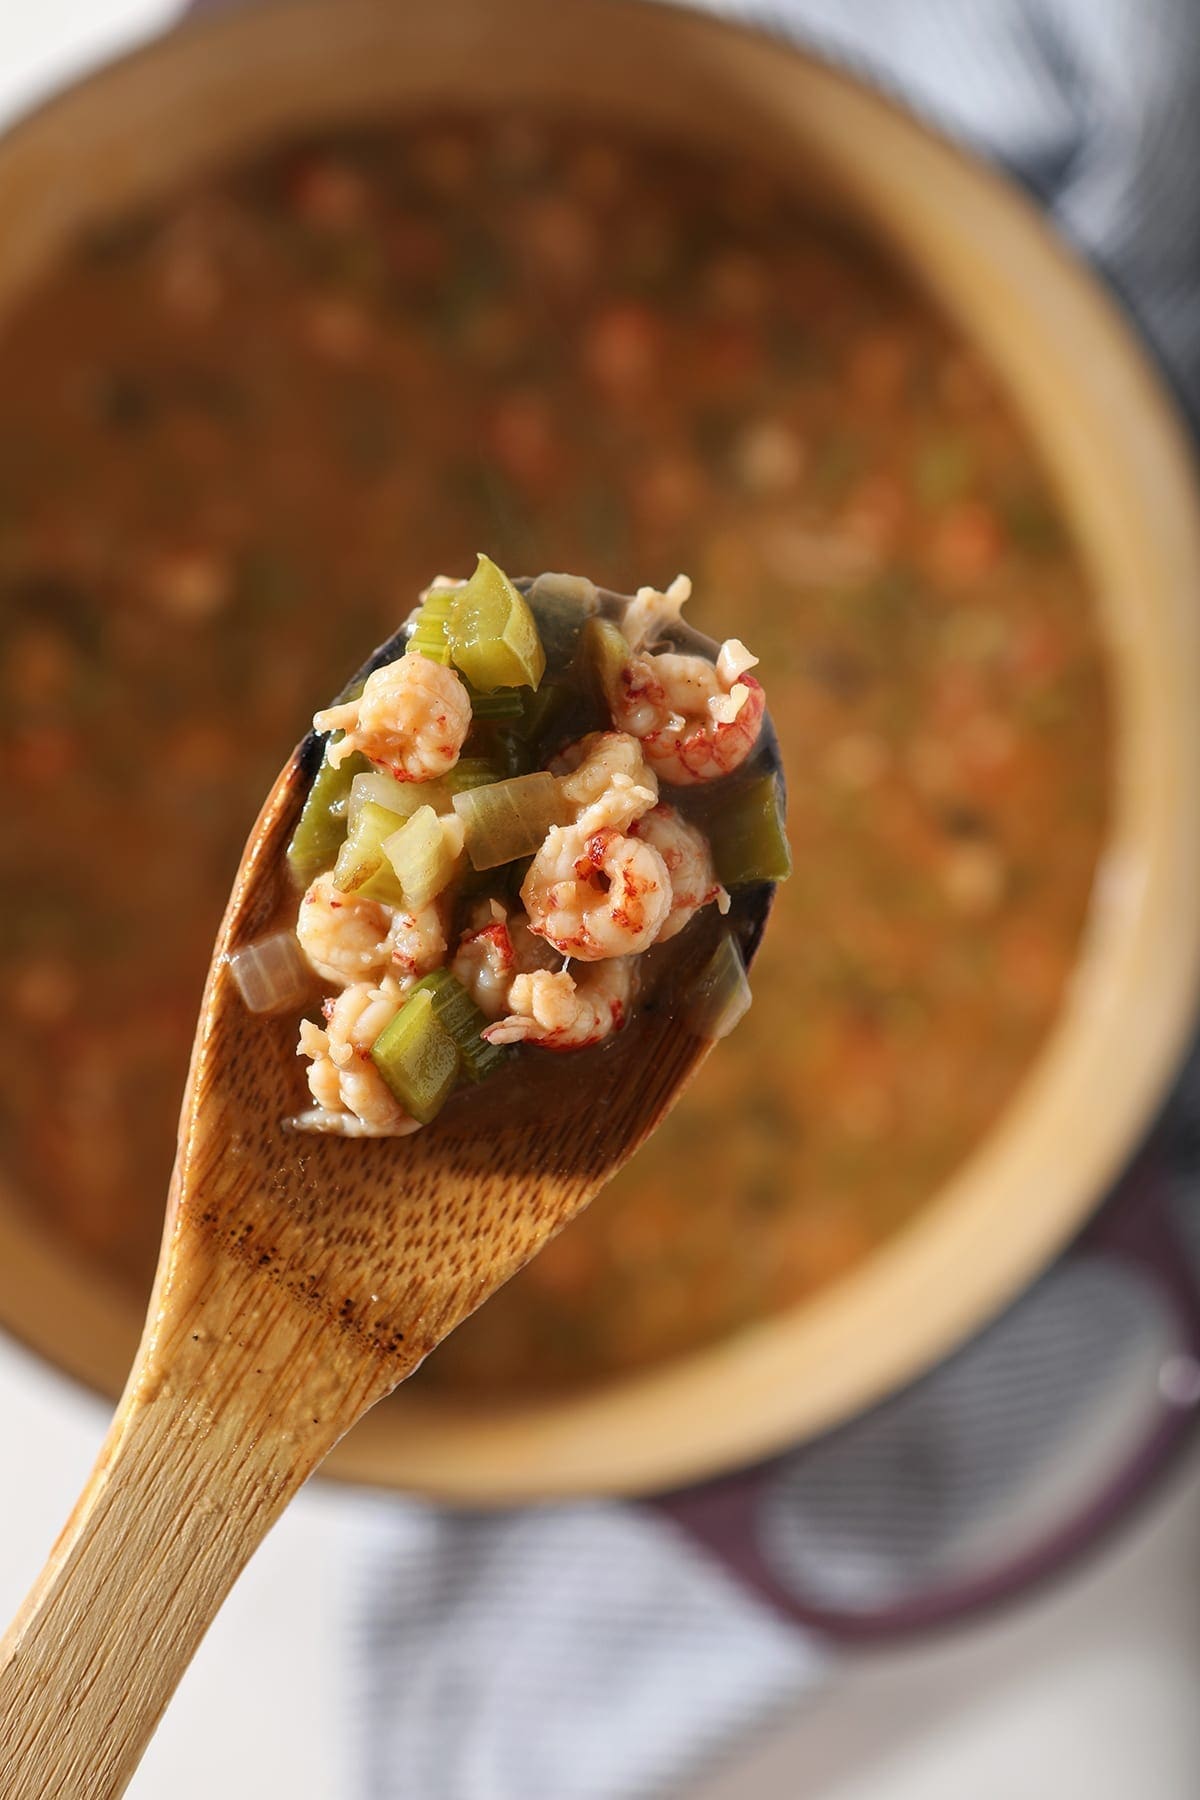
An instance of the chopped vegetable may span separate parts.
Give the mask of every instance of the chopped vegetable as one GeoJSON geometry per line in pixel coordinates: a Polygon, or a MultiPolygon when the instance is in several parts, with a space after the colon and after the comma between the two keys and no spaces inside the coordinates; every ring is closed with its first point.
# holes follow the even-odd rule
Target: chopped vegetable
{"type": "Polygon", "coordinates": [[[497,688],[527,686],[537,689],[545,669],[546,658],[532,610],[508,577],[487,557],[480,554],[474,575],[452,595],[445,632],[454,664],[481,694],[490,694],[497,688]]]}
{"type": "Polygon", "coordinates": [[[405,821],[401,816],[369,800],[358,806],[354,823],[339,852],[333,873],[334,885],[344,893],[355,893],[393,905],[405,905],[404,893],[383,848],[385,841],[394,836],[405,821]]]}
{"type": "Polygon", "coordinates": [[[417,613],[413,628],[406,646],[406,653],[419,653],[445,666],[451,663],[451,652],[447,636],[447,620],[457,589],[447,586],[433,588],[428,591],[417,613]]]}
{"type": "MultiPolygon", "coordinates": [[[[434,646],[441,631],[462,679],[443,663],[418,680],[418,657],[378,669],[368,690],[374,729],[391,746],[411,730],[443,743],[451,704],[437,684],[452,684],[463,729],[437,763],[387,758],[355,775],[338,807],[349,823],[334,866],[308,892],[295,933],[315,972],[346,991],[325,1005],[325,1029],[303,1022],[299,1050],[312,1061],[311,1087],[322,1098],[315,1118],[298,1116],[297,1129],[343,1129],[326,1116],[402,1134],[433,1118],[457,1081],[481,1081],[505,1062],[516,1042],[561,1051],[597,1044],[625,1024],[634,988],[633,958],[653,942],[673,910],[679,931],[713,899],[730,908],[701,834],[670,806],[659,807],[641,839],[630,827],[654,798],[633,784],[647,754],[635,735],[619,726],[631,648],[623,627],[599,614],[596,590],[568,633],[565,610],[555,626],[569,653],[544,682],[544,649],[524,597],[495,565],[482,556],[472,582],[427,593],[412,638],[434,646]],[[582,752],[593,764],[584,793],[546,767],[556,743],[577,736],[594,714],[601,734],[582,752]],[[526,932],[586,966],[578,978],[562,968],[532,987],[519,968],[526,932]],[[366,1052],[405,1111],[377,1125],[369,1113],[372,1094],[345,1077],[366,1052]],[[404,995],[389,978],[399,964],[419,982],[404,995]]],[[[779,786],[773,776],[715,785],[737,762],[715,758],[690,785],[714,784],[688,808],[711,824],[724,881],[741,884],[780,873],[787,860],[779,786]]],[[[732,1029],[750,1001],[737,939],[728,936],[683,1004],[680,1022],[714,1039],[732,1029]]],[[[674,619],[690,588],[683,578],[668,591],[639,590],[636,627],[656,637],[659,614],[674,619]]],[[[700,656],[663,665],[664,675],[707,692],[711,666],[700,656]]],[[[324,722],[344,725],[363,704],[324,722]]],[[[717,669],[723,692],[736,675],[717,669]]],[[[554,589],[540,601],[553,615],[554,589]]]]}
{"type": "Polygon", "coordinates": [[[288,866],[297,884],[304,887],[333,861],[346,835],[348,798],[354,778],[369,767],[364,757],[355,752],[334,769],[325,759],[318,767],[287,849],[288,866]]]}
{"type": "Polygon", "coordinates": [[[620,689],[621,676],[629,660],[629,646],[621,630],[612,620],[592,616],[585,624],[581,638],[581,652],[588,682],[594,697],[604,707],[610,707],[620,689]]]}
{"type": "Polygon", "coordinates": [[[538,576],[528,589],[527,600],[536,622],[549,667],[564,671],[575,658],[585,620],[596,612],[598,601],[597,588],[588,578],[564,574],[547,573],[538,576]]]}
{"type": "Polygon", "coordinates": [[[354,830],[361,808],[368,803],[375,804],[396,815],[399,820],[408,819],[421,805],[432,804],[438,811],[449,808],[449,793],[442,789],[441,781],[420,783],[399,781],[386,773],[369,769],[356,775],[351,784],[346,816],[349,830],[354,830]]]}
{"type": "Polygon", "coordinates": [[[752,996],[740,948],[733,934],[724,933],[711,958],[697,977],[688,1011],[688,1023],[699,1036],[716,1041],[729,1035],[751,1007],[752,996]]]}
{"type": "Polygon", "coordinates": [[[284,1012],[302,1004],[311,991],[312,975],[293,931],[280,931],[250,944],[228,956],[228,964],[246,1007],[253,1013],[266,1014],[284,1012]]]}
{"type": "Polygon", "coordinates": [[[437,1017],[429,990],[413,990],[399,1013],[376,1039],[369,1054],[391,1092],[412,1117],[425,1125],[433,1119],[449,1097],[459,1077],[460,1058],[453,1038],[437,1017]]]}
{"type": "Polygon", "coordinates": [[[721,797],[727,802],[704,820],[718,878],[728,889],[758,881],[782,881],[790,875],[792,864],[785,828],[783,793],[776,776],[768,773],[721,797]]]}
{"type": "Polygon", "coordinates": [[[515,728],[515,734],[531,747],[539,745],[556,730],[567,725],[579,697],[568,683],[559,681],[544,681],[537,691],[528,695],[519,724],[515,728]]]}
{"type": "Polygon", "coordinates": [[[494,692],[484,693],[468,684],[473,718],[479,721],[517,720],[522,717],[524,709],[523,695],[516,687],[497,688],[494,692]]]}
{"type": "Polygon", "coordinates": [[[426,782],[402,782],[384,773],[373,770],[355,776],[351,785],[347,813],[349,829],[353,831],[361,807],[368,803],[378,804],[404,822],[423,806],[430,806],[438,815],[451,812],[453,794],[502,780],[502,770],[489,758],[475,757],[460,759],[446,775],[426,782]]]}
{"type": "Polygon", "coordinates": [[[454,809],[464,823],[467,853],[475,870],[494,868],[536,851],[553,825],[566,825],[573,815],[553,775],[540,771],[458,794],[454,798],[454,809]]]}
{"type": "Polygon", "coordinates": [[[436,1016],[457,1045],[464,1072],[473,1082],[481,1081],[497,1071],[509,1058],[510,1052],[503,1047],[490,1044],[481,1036],[488,1022],[462,984],[448,969],[439,969],[416,983],[412,992],[428,991],[431,995],[436,1016]]]}
{"type": "MultiPolygon", "coordinates": [[[[502,778],[500,769],[490,759],[481,757],[461,757],[452,769],[435,783],[422,785],[435,786],[447,796],[447,807],[453,794],[492,784],[502,778]]],[[[435,808],[440,809],[439,802],[434,800],[435,808]]]]}
{"type": "Polygon", "coordinates": [[[431,806],[423,805],[396,831],[382,842],[382,850],[400,885],[405,907],[414,913],[422,910],[448,885],[458,871],[464,847],[464,828],[458,816],[439,817],[431,806]]]}

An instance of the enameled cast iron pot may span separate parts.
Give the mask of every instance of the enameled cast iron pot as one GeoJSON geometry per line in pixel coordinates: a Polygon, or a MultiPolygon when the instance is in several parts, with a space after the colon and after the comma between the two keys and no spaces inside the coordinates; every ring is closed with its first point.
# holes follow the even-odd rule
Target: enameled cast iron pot
{"type": "MultiPolygon", "coordinates": [[[[982,1325],[1072,1238],[1140,1138],[1179,1057],[1193,1014],[1200,960],[1200,508],[1185,438],[1159,383],[1107,296],[1009,185],[853,81],[776,42],[702,16],[623,0],[446,0],[434,7],[397,6],[390,0],[278,0],[195,22],[84,81],[24,120],[0,144],[0,312],[77,228],[298,128],[455,99],[485,107],[517,98],[644,121],[681,140],[767,159],[800,187],[816,182],[864,228],[884,238],[1000,374],[1054,478],[1099,599],[1112,662],[1117,734],[1113,825],[1068,1006],[1014,1103],[983,1145],[903,1232],[830,1291],[731,1340],[578,1398],[478,1409],[404,1390],[366,1419],[332,1457],[331,1473],[483,1503],[591,1492],[642,1492],[674,1486],[749,1462],[843,1420],[909,1379],[982,1325]]],[[[115,1398],[139,1335],[138,1305],[84,1268],[0,1189],[0,1322],[53,1363],[115,1398]]]]}

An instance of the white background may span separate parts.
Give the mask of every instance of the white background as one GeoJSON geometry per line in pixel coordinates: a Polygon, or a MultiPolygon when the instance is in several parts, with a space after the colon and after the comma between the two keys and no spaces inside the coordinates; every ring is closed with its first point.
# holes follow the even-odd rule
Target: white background
{"type": "MultiPolygon", "coordinates": [[[[706,1786],[702,1800],[1193,1800],[1200,1791],[1200,1463],[1195,1459],[1102,1556],[1050,1593],[981,1628],[845,1664],[801,1714],[706,1786]]],[[[301,1497],[253,1563],[204,1645],[130,1791],[137,1800],[358,1800],[347,1772],[351,1743],[345,1687],[343,1576],[359,1503],[352,1496],[317,1489],[301,1497]]],[[[0,1616],[11,1613],[37,1569],[90,1466],[106,1422],[100,1407],[0,1339],[0,1616]]],[[[160,0],[0,0],[0,120],[101,57],[144,34],[179,9],[160,0]]],[[[502,1796],[495,1800],[553,1800],[553,1796],[502,1796]]]]}

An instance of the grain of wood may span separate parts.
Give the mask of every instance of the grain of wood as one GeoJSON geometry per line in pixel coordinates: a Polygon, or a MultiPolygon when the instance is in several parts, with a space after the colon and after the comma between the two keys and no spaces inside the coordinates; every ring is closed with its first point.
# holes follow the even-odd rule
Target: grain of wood
{"type": "MultiPolygon", "coordinates": [[[[0,1644],[0,1793],[4,1800],[112,1800],[123,1792],[177,1683],[233,1582],[280,1512],[341,1436],[589,1200],[670,1108],[710,1046],[682,1027],[670,1006],[645,1008],[630,1028],[588,1061],[586,1082],[566,1079],[567,1058],[530,1059],[519,1082],[484,1084],[415,1136],[390,1140],[291,1135],[281,1127],[299,1095],[294,1021],[250,1015],[240,999],[226,960],[293,905],[283,855],[316,759],[310,738],[281,774],[252,833],[215,948],[193,1052],[159,1269],[134,1370],[88,1484],[21,1612],[0,1644]]],[[[712,923],[668,948],[678,984],[711,949],[712,923]]],[[[771,898],[765,889],[743,911],[743,941],[752,954],[771,898]]]]}

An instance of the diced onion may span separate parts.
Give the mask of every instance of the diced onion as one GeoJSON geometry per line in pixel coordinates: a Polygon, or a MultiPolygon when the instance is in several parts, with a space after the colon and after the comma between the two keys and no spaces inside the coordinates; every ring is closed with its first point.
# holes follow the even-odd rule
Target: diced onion
{"type": "Polygon", "coordinates": [[[595,585],[589,578],[566,573],[544,572],[534,579],[529,590],[528,599],[536,609],[539,603],[549,608],[561,608],[579,619],[595,611],[598,604],[598,593],[595,585]]]}
{"type": "Polygon", "coordinates": [[[714,953],[698,977],[688,1007],[688,1025],[699,1036],[716,1042],[729,1035],[749,1010],[753,998],[740,948],[735,938],[728,933],[723,936],[714,953]]]}
{"type": "Polygon", "coordinates": [[[365,804],[372,803],[403,819],[411,817],[421,805],[434,804],[436,810],[445,810],[449,803],[448,798],[438,808],[435,783],[401,782],[382,772],[370,771],[355,776],[350,786],[347,816],[349,830],[355,829],[360,811],[365,804]]]}
{"type": "Polygon", "coordinates": [[[251,1012],[258,1014],[280,1013],[302,1004],[311,993],[312,975],[293,931],[282,931],[257,941],[231,954],[226,960],[244,1003],[251,1012]]]}
{"type": "Polygon", "coordinates": [[[356,776],[350,787],[347,808],[347,822],[351,832],[355,828],[361,808],[368,803],[379,806],[407,821],[421,806],[429,806],[441,816],[451,812],[453,794],[466,789],[490,784],[500,779],[500,770],[488,759],[463,757],[444,776],[424,782],[401,782],[382,772],[372,771],[356,776]]]}
{"type": "Polygon", "coordinates": [[[457,873],[464,846],[464,826],[454,813],[441,819],[430,806],[421,806],[409,820],[383,842],[382,849],[400,883],[406,908],[418,913],[447,887],[457,873]]]}
{"type": "Polygon", "coordinates": [[[475,870],[484,871],[532,854],[541,846],[551,826],[569,823],[573,811],[562,795],[557,779],[547,772],[537,772],[454,795],[453,806],[464,826],[466,850],[475,870]]]}
{"type": "Polygon", "coordinates": [[[596,612],[598,605],[597,588],[585,577],[549,573],[538,576],[531,584],[527,597],[536,621],[550,672],[562,676],[576,654],[582,629],[587,618],[596,612]]]}

